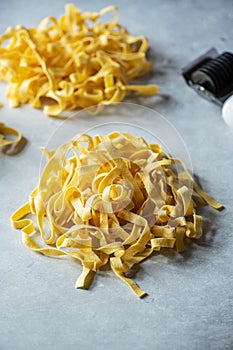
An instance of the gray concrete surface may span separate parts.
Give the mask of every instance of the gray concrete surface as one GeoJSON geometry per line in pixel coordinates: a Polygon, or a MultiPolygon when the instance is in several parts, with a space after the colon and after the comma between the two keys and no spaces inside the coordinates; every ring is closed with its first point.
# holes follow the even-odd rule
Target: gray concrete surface
{"type": "MultiPolygon", "coordinates": [[[[150,55],[154,64],[154,74],[147,75],[147,81],[156,82],[160,85],[161,91],[170,95],[170,100],[159,103],[156,98],[140,99],[140,103],[150,106],[163,114],[177,129],[185,142],[191,157],[195,173],[199,175],[203,187],[225,205],[225,210],[219,213],[209,208],[203,209],[205,234],[202,241],[189,244],[185,253],[166,252],[142,263],[135,279],[150,295],[143,300],[138,300],[125,285],[109,272],[99,272],[90,291],[74,290],[74,283],[81,270],[80,265],[68,259],[50,259],[32,252],[22,245],[19,232],[10,227],[10,215],[19,206],[26,201],[30,192],[37,183],[41,156],[38,146],[45,145],[60,121],[46,117],[41,111],[25,106],[19,109],[10,109],[5,99],[6,85],[0,84],[0,96],[5,105],[0,111],[0,120],[20,129],[30,142],[22,153],[14,157],[0,155],[0,236],[0,350],[55,349],[110,349],[207,350],[229,350],[233,348],[233,267],[233,217],[232,213],[233,143],[233,133],[222,121],[220,107],[202,99],[186,86],[180,74],[181,67],[210,47],[215,46],[221,51],[226,50],[233,51],[233,2],[216,0],[211,1],[193,0],[165,1],[159,0],[133,1],[113,0],[120,9],[120,20],[133,34],[146,34],[150,41],[150,55]]],[[[36,26],[40,19],[48,15],[57,16],[62,13],[65,2],[60,0],[44,1],[26,1],[2,0],[0,4],[0,32],[19,23],[29,26],[36,26]]],[[[77,2],[84,10],[97,10],[112,3],[104,0],[94,1],[77,2]]]]}

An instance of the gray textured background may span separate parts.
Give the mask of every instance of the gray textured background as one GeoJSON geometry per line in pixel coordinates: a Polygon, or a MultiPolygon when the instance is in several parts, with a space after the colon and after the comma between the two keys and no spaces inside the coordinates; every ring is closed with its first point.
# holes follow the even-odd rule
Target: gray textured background
{"type": "MultiPolygon", "coordinates": [[[[0,349],[105,349],[181,349],[212,349],[233,349],[233,322],[232,311],[233,301],[232,282],[233,218],[232,214],[233,134],[222,121],[220,107],[202,99],[186,86],[180,74],[181,67],[210,47],[215,46],[221,51],[226,50],[233,51],[233,2],[225,0],[214,1],[192,0],[167,1],[157,0],[133,1],[113,0],[120,9],[120,21],[134,34],[145,34],[149,38],[155,74],[148,75],[151,82],[157,82],[163,92],[171,95],[171,100],[156,104],[157,97],[141,101],[162,113],[178,130],[185,142],[190,153],[195,173],[199,175],[203,187],[226,206],[225,210],[219,213],[209,208],[203,209],[205,234],[202,241],[190,244],[185,253],[165,252],[142,263],[135,279],[150,295],[143,300],[138,300],[123,283],[110,273],[99,272],[90,291],[74,290],[74,283],[81,270],[80,265],[67,259],[50,259],[32,252],[22,245],[19,232],[10,228],[9,217],[16,208],[26,201],[30,192],[37,183],[40,155],[39,146],[44,145],[60,121],[48,118],[39,111],[27,106],[17,109],[10,109],[7,101],[0,111],[0,119],[10,125],[19,128],[30,141],[23,152],[15,157],[0,156],[0,222],[1,226],[0,259],[0,349]],[[169,60],[169,65],[164,64],[164,60],[169,60]]],[[[40,19],[48,15],[57,16],[62,13],[65,2],[60,0],[44,1],[25,1],[3,0],[0,4],[0,33],[9,25],[13,26],[20,23],[26,26],[36,26],[40,19]]],[[[112,2],[102,0],[96,1],[75,2],[86,10],[97,10],[112,2]]],[[[6,84],[0,84],[1,101],[5,103],[6,84]]]]}

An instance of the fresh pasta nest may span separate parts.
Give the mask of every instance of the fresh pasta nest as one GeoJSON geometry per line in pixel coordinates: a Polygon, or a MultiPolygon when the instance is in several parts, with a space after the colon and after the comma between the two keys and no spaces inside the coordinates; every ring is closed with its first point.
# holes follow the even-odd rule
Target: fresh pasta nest
{"type": "Polygon", "coordinates": [[[15,228],[21,228],[23,242],[30,248],[45,255],[54,257],[66,254],[81,261],[84,270],[76,282],[76,288],[87,288],[95,271],[108,264],[117,275],[132,288],[140,298],[146,294],[126,275],[132,267],[162,248],[175,248],[179,252],[184,250],[184,237],[199,238],[202,234],[202,217],[196,213],[197,205],[207,203],[216,209],[220,209],[222,205],[216,202],[196,184],[181,160],[171,157],[157,144],[149,144],[140,137],[135,137],[125,132],[114,132],[105,136],[91,136],[84,134],[80,135],[58,148],[56,152],[42,149],[48,160],[40,179],[39,184],[31,194],[28,202],[12,215],[12,223],[15,228]],[[37,220],[37,228],[31,219],[24,217],[31,213],[37,220]]]}
{"type": "Polygon", "coordinates": [[[80,9],[72,4],[67,4],[65,14],[58,20],[52,16],[43,19],[38,28],[27,29],[23,26],[9,27],[5,33],[0,36],[0,78],[8,83],[7,97],[10,101],[10,106],[15,107],[28,103],[37,109],[43,107],[44,113],[53,116],[59,115],[62,111],[95,106],[96,113],[105,105],[120,101],[131,92],[143,95],[153,95],[159,90],[156,85],[141,86],[135,85],[129,85],[129,82],[150,70],[151,64],[146,57],[146,53],[148,46],[148,40],[143,36],[134,37],[122,26],[118,22],[118,12],[116,7],[112,6],[102,9],[99,13],[93,12],[87,12],[81,13],[80,9]],[[105,23],[100,20],[101,16],[110,11],[115,11],[115,16],[112,21],[105,23]]]}

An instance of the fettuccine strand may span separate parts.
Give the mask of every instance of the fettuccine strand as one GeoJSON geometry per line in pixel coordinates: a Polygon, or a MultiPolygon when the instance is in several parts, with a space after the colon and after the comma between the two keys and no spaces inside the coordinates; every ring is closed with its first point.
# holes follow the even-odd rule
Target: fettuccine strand
{"type": "Polygon", "coordinates": [[[22,135],[21,134],[18,130],[7,126],[0,122],[0,149],[1,147],[4,153],[13,154],[17,153],[22,147],[23,139],[22,135]],[[8,135],[14,136],[14,138],[12,139],[7,138],[8,135]]]}

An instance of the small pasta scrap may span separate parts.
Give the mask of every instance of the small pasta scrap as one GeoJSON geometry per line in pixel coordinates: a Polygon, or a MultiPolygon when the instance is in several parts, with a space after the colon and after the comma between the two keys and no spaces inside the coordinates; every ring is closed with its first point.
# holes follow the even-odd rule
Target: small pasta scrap
{"type": "Polygon", "coordinates": [[[158,85],[128,85],[132,80],[144,74],[151,69],[151,64],[146,57],[148,46],[148,40],[143,36],[133,37],[118,21],[119,14],[116,6],[110,6],[103,9],[98,13],[94,12],[86,12],[82,13],[80,8],[68,3],[65,7],[65,14],[58,19],[50,16],[42,20],[38,28],[32,28],[28,29],[20,25],[15,28],[9,27],[4,34],[0,36],[0,79],[8,83],[7,97],[10,101],[11,108],[27,103],[36,108],[43,108],[44,113],[53,116],[59,115],[62,111],[95,106],[93,112],[97,112],[106,105],[121,101],[125,96],[132,92],[145,96],[149,96],[157,93],[158,85]],[[115,15],[113,20],[106,23],[102,22],[100,17],[113,10],[115,15]]]}
{"type": "Polygon", "coordinates": [[[202,234],[202,217],[196,213],[198,205],[208,204],[217,209],[221,209],[222,205],[217,202],[201,189],[195,182],[183,162],[179,159],[170,157],[159,144],[148,144],[142,137],[135,137],[128,133],[116,131],[104,136],[97,135],[92,137],[84,133],[59,147],[57,151],[48,151],[42,148],[47,161],[38,185],[29,197],[29,201],[15,212],[11,218],[13,227],[21,229],[23,242],[31,249],[48,256],[55,257],[66,254],[82,262],[83,270],[76,283],[76,288],[87,288],[91,281],[96,270],[108,264],[119,278],[129,285],[139,298],[147,294],[131,279],[127,275],[131,268],[162,248],[175,248],[179,252],[184,251],[184,237],[200,238],[202,234]],[[27,218],[27,214],[32,214],[37,219],[36,224],[31,218],[27,218]]]}
{"type": "Polygon", "coordinates": [[[22,136],[20,132],[16,129],[7,126],[3,123],[0,122],[0,148],[2,148],[3,153],[11,154],[15,154],[17,153],[23,148],[25,139],[22,136]],[[9,140],[8,135],[12,136],[13,134],[14,138],[9,140]]]}

